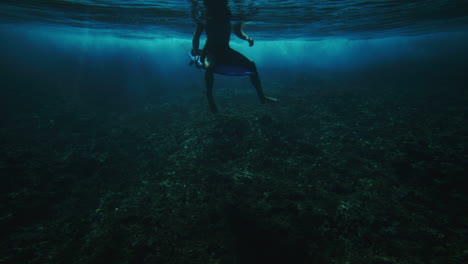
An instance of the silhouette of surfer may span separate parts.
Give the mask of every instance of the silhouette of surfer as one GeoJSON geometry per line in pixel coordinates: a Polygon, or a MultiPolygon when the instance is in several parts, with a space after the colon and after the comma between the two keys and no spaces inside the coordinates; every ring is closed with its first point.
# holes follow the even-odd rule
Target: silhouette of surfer
{"type": "MultiPolygon", "coordinates": [[[[262,103],[273,102],[277,102],[277,98],[268,97],[264,95],[260,80],[255,63],[231,48],[229,44],[231,32],[231,13],[228,6],[227,0],[203,0],[205,15],[205,22],[196,19],[196,29],[192,41],[192,48],[191,52],[192,58],[192,63],[196,63],[197,66],[205,69],[206,92],[210,110],[214,113],[218,112],[212,93],[213,88],[214,74],[233,76],[249,75],[252,84],[255,88],[259,98],[262,103]],[[207,40],[202,50],[199,49],[199,39],[204,30],[206,32],[207,40]]],[[[233,27],[234,34],[240,38],[247,41],[250,47],[254,45],[254,40],[243,32],[243,22],[236,22],[233,27]]],[[[197,1],[192,1],[192,11],[195,19],[198,6],[197,1]]]]}

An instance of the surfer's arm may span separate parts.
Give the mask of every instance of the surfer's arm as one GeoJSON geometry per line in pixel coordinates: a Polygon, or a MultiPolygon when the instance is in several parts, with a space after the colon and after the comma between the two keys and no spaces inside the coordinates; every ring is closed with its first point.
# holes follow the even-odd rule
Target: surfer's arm
{"type": "Polygon", "coordinates": [[[192,50],[191,52],[192,56],[200,55],[200,51],[199,47],[200,43],[200,37],[203,32],[204,28],[203,24],[199,23],[197,23],[196,29],[193,36],[192,43],[192,50]]]}
{"type": "Polygon", "coordinates": [[[243,40],[245,40],[249,42],[249,46],[253,46],[254,44],[254,40],[246,34],[245,33],[243,30],[243,25],[245,25],[241,22],[237,22],[239,23],[234,24],[233,29],[234,34],[238,37],[243,40]]]}

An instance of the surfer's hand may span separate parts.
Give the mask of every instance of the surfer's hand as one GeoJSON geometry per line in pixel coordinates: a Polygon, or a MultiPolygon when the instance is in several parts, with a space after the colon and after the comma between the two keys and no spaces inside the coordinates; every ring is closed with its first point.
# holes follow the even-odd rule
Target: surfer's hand
{"type": "Polygon", "coordinates": [[[247,42],[248,40],[249,44],[250,47],[254,45],[254,41],[253,38],[249,37],[248,36],[247,42]]]}

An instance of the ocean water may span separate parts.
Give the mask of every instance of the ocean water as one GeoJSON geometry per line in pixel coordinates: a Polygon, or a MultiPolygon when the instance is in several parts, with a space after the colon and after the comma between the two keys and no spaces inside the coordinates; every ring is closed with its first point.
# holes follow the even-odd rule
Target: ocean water
{"type": "MultiPolygon", "coordinates": [[[[243,22],[245,32],[256,41],[252,47],[232,34],[231,47],[256,63],[264,93],[279,100],[275,103],[261,104],[248,77],[214,76],[214,96],[219,112],[211,114],[206,97],[204,70],[189,65],[195,22],[206,22],[203,1],[2,0],[0,10],[0,263],[163,263],[246,264],[253,263],[412,264],[467,263],[468,80],[468,1],[374,1],[352,0],[334,1],[228,0],[231,23],[243,22]]],[[[202,35],[201,47],[207,36],[202,35]]]]}

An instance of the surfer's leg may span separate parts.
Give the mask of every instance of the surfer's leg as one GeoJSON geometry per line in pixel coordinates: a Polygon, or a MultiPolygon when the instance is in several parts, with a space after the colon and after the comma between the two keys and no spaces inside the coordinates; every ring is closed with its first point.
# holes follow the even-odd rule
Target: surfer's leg
{"type": "Polygon", "coordinates": [[[261,83],[258,72],[257,73],[256,67],[254,62],[251,62],[252,64],[251,68],[254,69],[254,73],[249,75],[252,85],[255,87],[257,94],[262,104],[263,103],[272,102],[277,102],[278,100],[276,98],[270,97],[265,96],[263,91],[261,83]]]}
{"type": "Polygon", "coordinates": [[[206,47],[205,47],[202,53],[201,58],[201,62],[202,62],[205,69],[205,77],[206,93],[208,101],[208,102],[211,112],[216,113],[218,112],[217,108],[214,101],[213,94],[214,72],[214,68],[216,64],[215,61],[213,53],[207,51],[206,47]]]}
{"type": "Polygon", "coordinates": [[[206,93],[209,105],[211,112],[216,113],[218,112],[214,101],[213,94],[213,89],[214,75],[213,71],[209,68],[207,68],[205,73],[206,91],[206,93]]]}
{"type": "Polygon", "coordinates": [[[236,66],[240,69],[243,69],[244,73],[249,75],[251,82],[255,88],[259,98],[262,103],[271,102],[275,102],[279,101],[275,98],[268,97],[264,95],[260,79],[257,70],[255,63],[240,53],[232,49],[230,49],[226,55],[227,61],[225,62],[236,66]]]}
{"type": "Polygon", "coordinates": [[[261,102],[264,103],[265,103],[265,96],[263,92],[263,90],[261,86],[261,82],[259,76],[257,72],[255,72],[249,76],[252,84],[255,88],[258,96],[261,102]]]}

